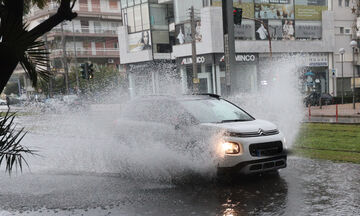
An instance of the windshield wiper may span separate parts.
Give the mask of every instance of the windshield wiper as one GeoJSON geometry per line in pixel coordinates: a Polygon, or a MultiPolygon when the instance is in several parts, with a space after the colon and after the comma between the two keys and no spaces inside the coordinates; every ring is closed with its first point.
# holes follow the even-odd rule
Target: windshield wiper
{"type": "Polygon", "coordinates": [[[235,122],[245,121],[249,121],[250,120],[242,119],[233,119],[231,120],[223,120],[220,122],[219,123],[235,122]]]}

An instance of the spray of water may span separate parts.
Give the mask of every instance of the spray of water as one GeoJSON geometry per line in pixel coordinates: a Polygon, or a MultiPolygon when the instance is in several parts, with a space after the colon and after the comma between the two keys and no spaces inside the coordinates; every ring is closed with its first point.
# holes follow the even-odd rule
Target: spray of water
{"type": "MultiPolygon", "coordinates": [[[[128,177],[152,179],[170,180],[175,176],[180,176],[195,173],[210,176],[214,175],[216,165],[214,154],[216,143],[219,137],[215,134],[205,134],[200,129],[197,137],[189,137],[186,133],[170,138],[166,135],[173,133],[173,126],[162,126],[155,130],[147,130],[144,122],[130,125],[117,119],[122,115],[124,105],[129,97],[122,96],[117,98],[115,102],[113,99],[104,100],[117,104],[90,105],[85,109],[81,109],[76,112],[65,109],[61,113],[48,111],[39,115],[23,117],[22,124],[31,131],[24,139],[24,143],[37,149],[42,157],[28,158],[33,171],[78,172],[113,173],[128,177]],[[192,146],[183,145],[191,142],[192,146]]],[[[269,120],[277,124],[279,128],[285,135],[289,144],[293,142],[300,125],[303,115],[299,86],[298,69],[303,63],[297,61],[295,57],[288,57],[270,62],[266,70],[261,71],[261,79],[267,80],[268,85],[264,86],[255,94],[236,94],[228,99],[233,101],[258,118],[269,120]],[[276,80],[271,79],[276,75],[276,80]]],[[[161,92],[170,92],[179,93],[179,82],[170,74],[166,79],[162,76],[162,82],[174,84],[167,85],[168,91],[162,86],[161,92]]],[[[150,117],[157,110],[151,109],[145,112],[150,117]]],[[[121,92],[111,92],[111,99],[116,95],[121,95],[121,92]]],[[[167,115],[163,118],[173,118],[167,115]]],[[[198,130],[195,128],[188,128],[192,130],[198,130]]]]}
{"type": "Polygon", "coordinates": [[[228,99],[233,101],[249,112],[256,118],[268,120],[276,124],[286,137],[288,147],[292,146],[300,127],[302,121],[304,117],[304,110],[302,102],[301,84],[299,71],[305,63],[296,56],[284,56],[281,58],[272,60],[265,63],[266,67],[260,68],[260,75],[262,84],[256,93],[248,94],[236,94],[228,99]]]}

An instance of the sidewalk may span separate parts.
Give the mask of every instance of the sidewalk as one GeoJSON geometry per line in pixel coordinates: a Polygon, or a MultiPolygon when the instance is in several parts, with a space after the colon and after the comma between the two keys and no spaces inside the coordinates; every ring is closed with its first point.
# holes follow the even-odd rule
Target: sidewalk
{"type": "MultiPolygon", "coordinates": [[[[338,117],[339,117],[360,118],[360,103],[356,103],[355,109],[353,109],[353,104],[351,103],[349,104],[339,104],[338,107],[338,117]]],[[[310,107],[311,118],[312,117],[336,117],[336,105],[329,105],[325,106],[322,106],[321,110],[319,106],[310,107]]],[[[306,111],[306,116],[309,116],[309,109],[307,106],[306,111]]]]}
{"type": "MultiPolygon", "coordinates": [[[[19,112],[23,111],[23,108],[19,106],[10,105],[10,112],[19,112]]],[[[0,112],[7,112],[8,110],[8,109],[7,105],[0,105],[0,112]]]]}

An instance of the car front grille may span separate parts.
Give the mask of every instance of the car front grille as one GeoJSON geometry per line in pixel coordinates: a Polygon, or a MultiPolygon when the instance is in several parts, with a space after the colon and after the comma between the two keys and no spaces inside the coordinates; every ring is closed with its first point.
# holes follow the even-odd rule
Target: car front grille
{"type": "Polygon", "coordinates": [[[246,138],[251,137],[269,136],[279,134],[279,131],[276,129],[272,130],[264,131],[258,132],[260,131],[254,132],[227,132],[226,131],[225,136],[236,137],[246,138]]]}
{"type": "Polygon", "coordinates": [[[251,155],[252,156],[256,157],[267,156],[271,156],[276,155],[282,153],[283,149],[283,146],[281,141],[273,141],[275,142],[258,143],[249,145],[249,151],[251,155]]]}

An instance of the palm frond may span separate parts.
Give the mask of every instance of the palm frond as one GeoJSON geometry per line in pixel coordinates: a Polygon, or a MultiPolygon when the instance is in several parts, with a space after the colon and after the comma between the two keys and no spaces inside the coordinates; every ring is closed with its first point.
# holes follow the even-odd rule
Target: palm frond
{"type": "Polygon", "coordinates": [[[20,59],[20,63],[32,82],[33,86],[36,86],[38,79],[39,78],[48,81],[52,73],[48,71],[49,57],[48,58],[49,52],[44,48],[46,44],[42,41],[36,41],[28,45],[28,48],[20,59]]]}
{"type": "Polygon", "coordinates": [[[14,123],[15,113],[10,113],[9,110],[5,113],[0,113],[0,168],[3,162],[5,165],[6,171],[10,174],[14,168],[18,168],[22,171],[24,163],[27,167],[29,165],[24,157],[24,154],[29,154],[33,155],[35,152],[19,144],[26,134],[23,128],[16,132],[14,123]]]}
{"type": "Polygon", "coordinates": [[[45,42],[40,40],[34,41],[32,37],[30,37],[27,30],[29,26],[26,24],[15,22],[3,23],[0,27],[0,35],[3,35],[4,41],[3,42],[14,48],[13,51],[17,57],[21,65],[29,77],[32,82],[33,86],[36,86],[38,78],[42,79],[46,81],[50,78],[50,72],[47,71],[49,63],[49,53],[45,46],[45,42]]]}

